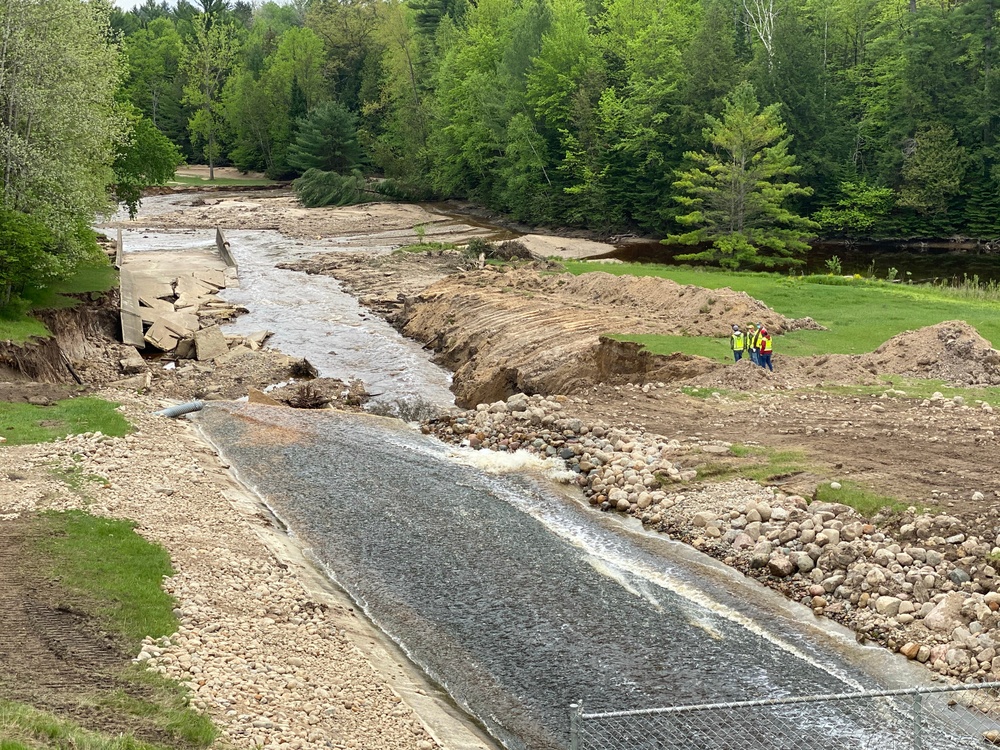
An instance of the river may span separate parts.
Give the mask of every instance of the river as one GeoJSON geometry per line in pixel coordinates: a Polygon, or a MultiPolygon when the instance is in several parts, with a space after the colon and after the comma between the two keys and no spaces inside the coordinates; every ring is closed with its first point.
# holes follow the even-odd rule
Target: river
{"type": "MultiPolygon", "coordinates": [[[[580,700],[590,710],[611,710],[906,686],[928,680],[926,671],[882,649],[860,647],[850,633],[686,547],[587,506],[548,477],[552,469],[529,457],[492,455],[449,447],[396,421],[329,411],[307,412],[245,404],[210,403],[196,420],[243,481],[256,491],[321,567],[410,657],[510,750],[556,750],[568,747],[569,705],[580,700]]],[[[241,272],[241,288],[225,294],[251,310],[230,331],[274,330],[273,346],[309,358],[325,376],[363,379],[370,390],[391,398],[420,398],[447,407],[449,375],[430,363],[427,352],[360,307],[333,279],[275,269],[274,263],[332,249],[329,243],[302,244],[270,231],[238,231],[228,235],[241,272]]],[[[896,729],[881,716],[860,719],[837,704],[809,708],[801,718],[824,737],[824,748],[857,748],[859,732],[887,747],[896,729]]],[[[126,231],[126,248],[131,252],[208,246],[214,241],[211,230],[156,231],[126,231]]],[[[761,748],[795,747],[766,728],[750,724],[761,748]]],[[[149,201],[148,225],[165,202],[149,201]]]]}

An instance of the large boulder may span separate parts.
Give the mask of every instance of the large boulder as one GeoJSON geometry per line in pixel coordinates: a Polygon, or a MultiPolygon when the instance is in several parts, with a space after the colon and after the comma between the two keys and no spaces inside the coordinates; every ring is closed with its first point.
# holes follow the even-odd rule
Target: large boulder
{"type": "Polygon", "coordinates": [[[940,632],[952,633],[955,628],[966,625],[967,621],[963,618],[961,612],[966,596],[959,592],[950,592],[924,617],[923,623],[927,628],[940,632]]]}

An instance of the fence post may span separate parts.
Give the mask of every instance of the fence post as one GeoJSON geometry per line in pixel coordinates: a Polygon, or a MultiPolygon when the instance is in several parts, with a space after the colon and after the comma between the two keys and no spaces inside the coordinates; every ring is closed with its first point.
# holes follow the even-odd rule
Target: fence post
{"type": "Polygon", "coordinates": [[[570,750],[580,750],[580,717],[582,713],[582,704],[574,703],[570,705],[570,750]]]}
{"type": "Polygon", "coordinates": [[[913,708],[913,750],[923,750],[922,735],[922,719],[921,715],[922,705],[922,697],[919,692],[914,695],[913,708]]]}

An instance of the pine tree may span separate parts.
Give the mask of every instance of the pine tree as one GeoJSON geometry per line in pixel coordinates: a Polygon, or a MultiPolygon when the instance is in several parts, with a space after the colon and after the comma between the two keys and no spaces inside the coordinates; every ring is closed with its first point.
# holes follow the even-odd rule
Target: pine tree
{"type": "Polygon", "coordinates": [[[791,197],[811,195],[811,189],[786,179],[801,170],[788,150],[790,141],[775,104],[761,110],[752,85],[743,83],[728,97],[722,119],[707,116],[709,127],[702,132],[714,151],[689,152],[685,155],[693,164],[690,169],[678,171],[674,187],[682,192],[674,199],[690,212],[676,218],[680,224],[696,228],[686,233],[669,236],[663,243],[697,245],[712,242],[711,246],[699,252],[676,256],[681,260],[706,261],[730,268],[753,264],[769,267],[795,265],[803,262],[797,256],[808,248],[806,242],[819,225],[784,206],[791,197]]]}
{"type": "Polygon", "coordinates": [[[305,118],[299,122],[295,143],[289,148],[288,163],[294,169],[304,174],[309,168],[346,174],[363,161],[363,153],[358,141],[355,115],[339,102],[329,101],[318,106],[305,118]]]}

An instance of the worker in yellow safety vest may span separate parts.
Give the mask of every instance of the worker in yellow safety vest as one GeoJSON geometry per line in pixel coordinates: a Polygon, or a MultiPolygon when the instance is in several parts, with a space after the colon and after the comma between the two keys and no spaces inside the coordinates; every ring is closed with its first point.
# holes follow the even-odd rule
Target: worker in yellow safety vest
{"type": "Polygon", "coordinates": [[[747,348],[751,362],[755,364],[759,364],[758,357],[759,350],[758,329],[753,323],[750,323],[746,334],[747,348]]]}
{"type": "Polygon", "coordinates": [[[739,362],[746,350],[747,342],[745,334],[740,329],[738,325],[734,324],[732,327],[733,331],[731,338],[731,345],[734,357],[734,361],[739,362]]]}
{"type": "Polygon", "coordinates": [[[758,355],[760,367],[765,367],[773,372],[773,366],[771,362],[772,350],[772,340],[770,335],[765,328],[761,328],[759,332],[760,349],[758,355]]]}

